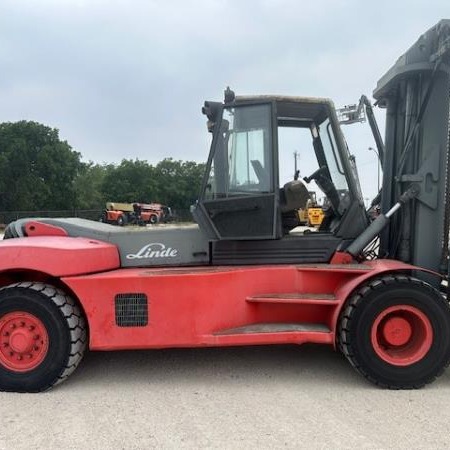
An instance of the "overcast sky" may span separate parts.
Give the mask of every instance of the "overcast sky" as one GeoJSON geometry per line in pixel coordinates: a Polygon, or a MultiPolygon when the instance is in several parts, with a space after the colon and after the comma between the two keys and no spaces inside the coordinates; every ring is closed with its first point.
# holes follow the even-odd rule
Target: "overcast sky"
{"type": "MultiPolygon", "coordinates": [[[[450,0],[417,1],[309,0],[122,0],[0,0],[0,121],[32,120],[60,129],[60,137],[81,153],[85,161],[117,163],[124,158],[146,160],[153,164],[166,157],[201,162],[207,158],[209,140],[204,117],[199,113],[204,100],[222,100],[224,88],[229,85],[239,94],[281,94],[329,97],[339,106],[357,101],[362,92],[370,96],[378,80],[404,51],[414,43],[422,33],[443,18],[450,18],[450,0]]],[[[376,190],[376,155],[367,149],[374,145],[364,125],[357,125],[348,140],[359,166],[365,196],[372,196],[376,190]]]]}

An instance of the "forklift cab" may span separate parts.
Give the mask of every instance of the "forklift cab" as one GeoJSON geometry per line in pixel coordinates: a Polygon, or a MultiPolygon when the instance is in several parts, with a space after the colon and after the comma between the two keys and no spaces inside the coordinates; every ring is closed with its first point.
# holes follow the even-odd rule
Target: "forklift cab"
{"type": "Polygon", "coordinates": [[[271,96],[235,97],[232,91],[226,90],[224,103],[206,101],[202,111],[208,118],[208,130],[214,133],[200,196],[194,212],[194,218],[212,241],[237,240],[276,240],[285,238],[296,224],[297,210],[305,206],[308,199],[308,183],[314,181],[322,192],[328,207],[325,221],[318,232],[346,240],[355,239],[367,226],[368,222],[360,189],[350,161],[347,147],[341,133],[332,102],[325,99],[271,96]],[[311,152],[318,168],[306,177],[280,184],[279,160],[280,156],[279,134],[282,128],[298,128],[309,133],[311,152]]]}

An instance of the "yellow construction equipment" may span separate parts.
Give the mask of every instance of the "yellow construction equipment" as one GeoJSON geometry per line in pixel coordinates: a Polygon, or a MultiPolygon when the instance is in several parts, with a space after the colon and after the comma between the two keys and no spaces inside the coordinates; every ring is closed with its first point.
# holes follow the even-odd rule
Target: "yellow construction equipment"
{"type": "Polygon", "coordinates": [[[298,210],[298,217],[301,225],[305,225],[309,227],[320,227],[324,217],[324,212],[322,208],[318,203],[316,197],[316,193],[313,191],[309,191],[310,198],[307,202],[306,207],[298,210]]]}

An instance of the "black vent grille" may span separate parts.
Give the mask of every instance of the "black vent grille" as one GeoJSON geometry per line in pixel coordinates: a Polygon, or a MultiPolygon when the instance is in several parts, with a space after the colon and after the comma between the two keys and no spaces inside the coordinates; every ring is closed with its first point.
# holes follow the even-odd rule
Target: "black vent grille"
{"type": "Polygon", "coordinates": [[[238,264],[242,265],[279,264],[320,263],[328,263],[341,240],[330,234],[309,233],[309,235],[295,236],[291,236],[278,240],[231,241],[218,241],[213,243],[212,248],[212,262],[216,265],[233,265],[238,264]]]}
{"type": "Polygon", "coordinates": [[[148,325],[148,305],[147,296],[142,293],[124,293],[115,295],[115,311],[116,325],[120,327],[140,327],[148,325]]]}

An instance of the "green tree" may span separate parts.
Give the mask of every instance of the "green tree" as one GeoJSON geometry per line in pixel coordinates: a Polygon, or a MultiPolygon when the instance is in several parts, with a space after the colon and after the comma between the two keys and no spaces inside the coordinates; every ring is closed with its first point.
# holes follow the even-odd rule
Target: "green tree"
{"type": "Polygon", "coordinates": [[[187,210],[195,201],[198,197],[202,179],[205,168],[205,164],[200,164],[190,161],[173,160],[172,158],[167,158],[159,162],[155,167],[155,179],[157,186],[158,201],[168,205],[177,210],[187,210]]]}
{"type": "Polygon", "coordinates": [[[187,210],[197,199],[204,170],[204,164],[200,164],[190,161],[177,161],[170,158],[166,158],[155,166],[150,165],[147,161],[123,159],[119,166],[111,165],[104,166],[104,172],[100,190],[103,197],[106,201],[125,202],[158,202],[168,205],[177,210],[187,210]]]}
{"type": "Polygon", "coordinates": [[[92,209],[103,209],[106,200],[102,192],[102,186],[107,170],[108,166],[97,164],[90,162],[88,163],[82,163],[79,173],[74,183],[77,202],[76,203],[76,208],[85,210],[92,209]]]}
{"type": "Polygon", "coordinates": [[[123,159],[119,166],[109,165],[105,166],[105,174],[101,186],[101,191],[103,196],[107,201],[124,202],[151,202],[156,192],[154,176],[154,169],[147,161],[123,159]]]}
{"type": "Polygon", "coordinates": [[[80,154],[74,151],[66,141],[61,141],[57,130],[35,122],[27,121],[22,121],[14,123],[0,123],[0,210],[31,210],[54,209],[68,209],[73,208],[76,201],[76,193],[74,187],[74,182],[81,168],[80,154]]]}
{"type": "Polygon", "coordinates": [[[176,210],[188,210],[197,198],[205,166],[191,161],[183,161],[167,158],[152,167],[147,161],[123,159],[120,165],[87,163],[80,162],[81,154],[73,150],[68,143],[59,139],[58,130],[34,122],[22,121],[21,122],[0,124],[0,211],[24,211],[78,209],[103,209],[106,201],[125,202],[159,202],[170,206],[176,210]]]}

